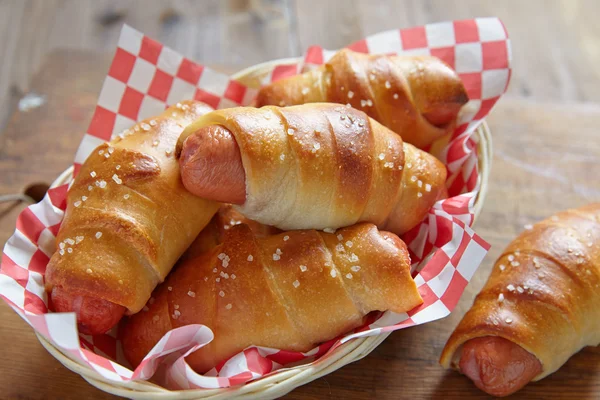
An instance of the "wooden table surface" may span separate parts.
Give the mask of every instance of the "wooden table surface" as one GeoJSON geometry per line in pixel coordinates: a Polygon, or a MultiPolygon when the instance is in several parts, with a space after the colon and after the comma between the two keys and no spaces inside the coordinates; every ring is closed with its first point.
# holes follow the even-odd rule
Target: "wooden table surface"
{"type": "MultiPolygon", "coordinates": [[[[0,1],[0,128],[5,127],[0,135],[0,194],[19,192],[31,182],[50,182],[70,164],[81,136],[89,122],[110,57],[103,53],[114,48],[120,24],[125,21],[193,58],[209,64],[225,64],[229,70],[268,59],[300,54],[309,44],[318,43],[334,48],[380,30],[448,19],[493,15],[502,17],[512,37],[515,68],[509,93],[488,118],[494,141],[493,167],[485,208],[474,228],[493,246],[452,315],[444,320],[394,333],[368,357],[290,393],[289,398],[486,398],[466,378],[444,370],[436,363],[443,345],[486,279],[495,258],[525,224],[532,223],[562,209],[600,200],[600,143],[597,132],[600,121],[600,94],[598,37],[597,2],[493,1],[469,1],[443,2],[391,1],[374,8],[369,1],[236,1],[169,2],[63,1],[0,1]],[[44,105],[26,112],[17,111],[16,104],[26,90],[46,96],[44,105]]],[[[39,399],[94,399],[115,398],[94,388],[66,369],[40,346],[30,328],[4,304],[0,302],[0,398],[39,399]]],[[[561,370],[544,380],[528,386],[514,398],[580,399],[600,397],[600,348],[587,348],[572,358],[561,370]]],[[[12,233],[21,204],[0,204],[0,243],[4,243],[12,233]]]]}

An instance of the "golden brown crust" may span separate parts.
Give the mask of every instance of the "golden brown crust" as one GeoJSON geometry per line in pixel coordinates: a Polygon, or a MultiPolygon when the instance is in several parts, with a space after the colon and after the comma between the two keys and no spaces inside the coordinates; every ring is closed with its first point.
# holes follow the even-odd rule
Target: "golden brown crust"
{"type": "Polygon", "coordinates": [[[215,334],[215,340],[188,357],[188,361],[195,370],[202,373],[248,346],[255,345],[297,351],[307,351],[319,343],[330,339],[361,325],[364,317],[369,311],[390,309],[396,312],[406,312],[423,302],[410,275],[410,262],[405,246],[383,238],[373,224],[360,224],[331,234],[314,231],[291,231],[257,240],[245,224],[230,228],[223,244],[196,259],[185,262],[158,288],[148,311],[139,313],[131,317],[123,333],[124,352],[130,362],[136,366],[162,335],[172,328],[188,324],[198,323],[207,325],[215,334]]]}
{"type": "Polygon", "coordinates": [[[364,221],[375,223],[379,226],[386,224],[398,234],[402,234],[422,220],[443,189],[446,174],[444,166],[425,153],[413,147],[404,148],[401,138],[362,112],[349,107],[327,103],[315,103],[307,105],[291,107],[235,108],[216,111],[206,115],[187,128],[179,139],[178,149],[188,136],[207,126],[220,125],[227,128],[238,144],[246,178],[246,202],[238,207],[243,214],[257,221],[284,229],[323,228],[336,228],[364,221]],[[409,179],[417,175],[423,190],[414,190],[412,182],[403,182],[403,168],[411,165],[409,179]],[[389,221],[391,213],[394,219],[403,218],[403,221],[389,221]],[[431,192],[426,192],[425,187],[431,187],[431,192]],[[405,158],[406,153],[414,159],[405,158]],[[408,189],[402,194],[403,187],[408,189]]]}
{"type": "Polygon", "coordinates": [[[223,204],[209,223],[201,232],[180,259],[180,262],[188,259],[192,259],[212,249],[223,242],[226,232],[235,225],[244,224],[248,226],[256,237],[260,238],[276,234],[282,232],[274,227],[262,224],[247,218],[237,211],[229,204],[223,204]]]}
{"type": "Polygon", "coordinates": [[[210,110],[209,106],[193,101],[187,101],[170,108],[159,116],[139,123],[109,143],[99,146],[86,160],[68,193],[66,214],[57,238],[58,247],[48,266],[46,280],[48,289],[57,286],[69,288],[71,292],[92,296],[124,306],[132,313],[141,309],[155,286],[164,279],[176,261],[210,219],[218,207],[216,203],[203,200],[188,193],[181,183],[178,164],[173,153],[178,136],[187,124],[210,110]]]}
{"type": "Polygon", "coordinates": [[[468,100],[464,86],[456,73],[440,60],[434,57],[407,57],[379,55],[368,55],[344,49],[340,51],[328,62],[318,69],[299,75],[284,79],[263,87],[258,94],[256,102],[258,106],[271,105],[285,106],[317,102],[331,102],[350,105],[355,108],[363,111],[373,118],[402,136],[405,141],[421,148],[427,147],[436,139],[453,130],[459,110],[468,100]]]}
{"type": "Polygon", "coordinates": [[[572,355],[585,346],[600,344],[600,245],[600,202],[582,208],[564,211],[535,225],[518,236],[507,248],[497,261],[485,286],[476,298],[473,306],[465,316],[450,338],[441,356],[441,363],[446,367],[455,367],[460,357],[461,346],[470,339],[485,336],[500,336],[519,345],[539,359],[543,367],[543,372],[535,378],[540,379],[554,372],[572,355]]]}

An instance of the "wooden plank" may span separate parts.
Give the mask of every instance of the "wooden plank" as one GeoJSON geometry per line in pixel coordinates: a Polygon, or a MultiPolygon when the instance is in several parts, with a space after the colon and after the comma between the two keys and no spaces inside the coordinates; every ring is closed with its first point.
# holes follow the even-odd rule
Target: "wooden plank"
{"type": "Polygon", "coordinates": [[[30,78],[39,68],[45,55],[57,48],[84,49],[102,52],[113,52],[123,23],[128,24],[178,51],[186,56],[206,64],[225,64],[239,68],[271,59],[299,55],[294,32],[290,30],[292,16],[288,0],[206,0],[199,2],[184,0],[153,1],[75,0],[6,0],[0,2],[0,59],[4,60],[0,65],[0,128],[4,127],[8,117],[19,99],[30,87],[30,78]]]}

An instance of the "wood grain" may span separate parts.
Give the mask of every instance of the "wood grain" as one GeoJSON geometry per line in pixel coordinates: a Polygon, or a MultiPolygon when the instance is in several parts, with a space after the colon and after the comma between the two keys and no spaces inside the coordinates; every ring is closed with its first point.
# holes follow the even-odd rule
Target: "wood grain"
{"type": "Polygon", "coordinates": [[[272,59],[299,55],[314,43],[335,49],[368,35],[382,31],[440,21],[486,16],[498,16],[503,20],[513,40],[514,71],[508,96],[547,101],[570,102],[600,102],[600,51],[596,41],[600,36],[600,25],[596,21],[600,3],[595,0],[503,0],[456,0],[449,2],[426,0],[392,0],[374,3],[370,0],[164,0],[0,0],[0,83],[0,128],[4,126],[17,101],[30,87],[30,77],[37,71],[44,56],[56,48],[83,49],[112,52],[122,24],[127,23],[193,59],[206,63],[231,65],[237,68],[272,59]]]}
{"type": "MultiPolygon", "coordinates": [[[[194,59],[211,64],[227,65],[231,69],[275,58],[298,55],[314,42],[333,49],[381,30],[451,19],[493,15],[501,17],[513,39],[514,72],[509,92],[489,117],[494,141],[494,157],[489,196],[476,229],[493,247],[464,294],[455,312],[444,320],[394,333],[368,357],[292,392],[287,398],[309,399],[316,398],[487,398],[462,376],[442,369],[436,361],[446,340],[483,285],[495,258],[526,224],[536,222],[559,210],[600,200],[598,173],[600,151],[597,130],[600,125],[600,52],[597,46],[600,28],[596,21],[599,3],[593,0],[579,1],[458,0],[451,2],[396,0],[376,3],[368,0],[238,0],[168,1],[66,0],[0,0],[0,127],[7,126],[0,135],[0,194],[17,192],[31,182],[51,181],[70,164],[80,139],[89,122],[108,63],[123,22],[128,23],[194,59]],[[11,112],[27,90],[48,96],[46,104],[27,113],[11,112]]],[[[31,329],[7,305],[0,301],[0,345],[3,351],[0,366],[0,398],[43,399],[95,399],[114,398],[88,385],[82,378],[64,368],[40,346],[31,329]]],[[[580,399],[600,397],[600,348],[586,348],[551,377],[526,387],[514,398],[580,399]]],[[[0,205],[0,244],[12,234],[21,204],[0,205]]]]}

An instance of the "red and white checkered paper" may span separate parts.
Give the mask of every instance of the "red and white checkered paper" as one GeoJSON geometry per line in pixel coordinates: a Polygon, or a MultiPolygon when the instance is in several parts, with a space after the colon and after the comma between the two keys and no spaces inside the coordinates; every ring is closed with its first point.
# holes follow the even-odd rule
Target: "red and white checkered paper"
{"type": "MultiPolygon", "coordinates": [[[[473,132],[506,89],[510,78],[510,43],[505,28],[497,17],[431,24],[414,28],[389,31],[370,36],[349,46],[353,50],[369,53],[404,54],[430,54],[441,58],[459,73],[471,99],[460,114],[458,126],[447,146],[438,155],[449,170],[448,186],[451,197],[435,204],[421,224],[403,236],[411,252],[414,276],[425,303],[405,314],[385,313],[369,315],[367,324],[351,333],[329,341],[306,353],[256,347],[250,347],[203,375],[195,374],[183,357],[213,340],[213,333],[204,325],[191,325],[168,332],[134,372],[128,368],[114,330],[108,334],[91,337],[77,333],[74,313],[50,313],[44,286],[44,274],[50,256],[55,250],[55,239],[66,208],[67,183],[51,189],[42,201],[25,209],[18,218],[15,232],[5,245],[0,272],[0,296],[39,333],[73,359],[111,380],[150,379],[160,361],[167,366],[164,385],[170,388],[218,388],[242,384],[293,365],[323,360],[337,347],[354,338],[378,334],[425,323],[447,316],[456,305],[464,289],[489,249],[489,245],[470,228],[473,222],[473,204],[479,190],[478,157],[473,132]]],[[[122,31],[114,59],[103,86],[93,118],[75,157],[75,172],[95,147],[139,121],[161,112],[169,105],[184,99],[195,98],[218,108],[250,104],[256,92],[226,76],[194,62],[125,25],[122,31]]],[[[312,46],[301,63],[275,66],[266,81],[273,81],[322,64],[335,52],[312,46]]]]}

